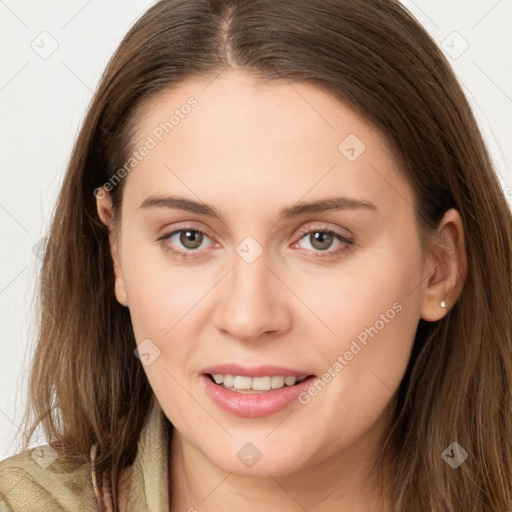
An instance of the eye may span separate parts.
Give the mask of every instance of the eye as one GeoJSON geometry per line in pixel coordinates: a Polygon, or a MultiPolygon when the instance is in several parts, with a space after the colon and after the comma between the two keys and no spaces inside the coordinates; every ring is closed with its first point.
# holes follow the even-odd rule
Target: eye
{"type": "Polygon", "coordinates": [[[196,228],[192,228],[188,227],[175,230],[162,236],[158,240],[167,252],[170,252],[184,259],[197,257],[195,253],[200,252],[197,250],[204,248],[202,245],[205,240],[209,238],[206,232],[196,228]]]}
{"type": "Polygon", "coordinates": [[[335,231],[334,230],[322,227],[323,228],[307,228],[299,230],[299,235],[302,235],[300,239],[291,246],[305,249],[316,257],[331,257],[339,255],[349,249],[354,243],[354,241],[335,231]],[[306,246],[302,245],[301,242],[306,242],[306,246]],[[335,248],[330,250],[333,246],[333,243],[335,248]]]}

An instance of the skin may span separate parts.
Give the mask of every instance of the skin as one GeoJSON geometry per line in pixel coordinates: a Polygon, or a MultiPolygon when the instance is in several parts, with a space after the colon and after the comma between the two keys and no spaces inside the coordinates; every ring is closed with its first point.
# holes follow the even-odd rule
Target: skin
{"type": "Polygon", "coordinates": [[[161,408],[174,426],[170,453],[171,510],[305,510],[391,511],[388,493],[378,496],[372,465],[389,430],[399,385],[406,369],[419,319],[435,321],[443,317],[459,296],[465,275],[464,231],[458,211],[448,210],[436,235],[444,250],[423,253],[413,210],[414,196],[383,136],[338,100],[309,84],[259,83],[251,76],[231,69],[215,79],[193,78],[170,90],[146,107],[132,147],[138,148],[157,126],[192,95],[199,103],[125,178],[122,211],[114,223],[109,192],[97,198],[98,214],[110,229],[118,301],[129,308],[137,344],[148,338],[160,349],[160,356],[144,368],[161,408]],[[232,362],[248,366],[271,364],[300,369],[320,377],[347,351],[358,334],[373,324],[397,302],[402,310],[307,404],[297,402],[270,416],[245,419],[219,409],[203,391],[198,377],[208,365],[232,362]],[[363,208],[318,212],[280,220],[282,208],[334,196],[346,196],[374,203],[376,210],[363,208]],[[224,219],[163,207],[139,208],[144,199],[154,195],[177,195],[215,206],[224,219]],[[177,228],[206,230],[208,236],[196,242],[197,249],[186,249],[178,234],[163,242],[157,239],[177,228]],[[248,264],[235,250],[248,235],[255,238],[262,250],[260,257],[248,264]],[[365,150],[352,162],[337,147],[351,133],[365,144],[365,150]],[[249,441],[263,454],[251,469],[242,464],[236,453],[249,441]],[[334,238],[325,250],[313,237],[315,231],[332,230],[354,241],[349,245],[334,238]],[[165,250],[166,246],[198,255],[186,260],[165,250]],[[313,231],[312,235],[299,234],[300,227],[313,231]]]}

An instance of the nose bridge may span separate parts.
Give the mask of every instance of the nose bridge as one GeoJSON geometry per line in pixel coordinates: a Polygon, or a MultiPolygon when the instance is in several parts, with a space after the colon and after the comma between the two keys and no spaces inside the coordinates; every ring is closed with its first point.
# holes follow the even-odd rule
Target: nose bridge
{"type": "Polygon", "coordinates": [[[264,296],[264,291],[269,289],[273,285],[270,283],[272,274],[269,268],[269,263],[267,254],[263,254],[263,249],[259,255],[256,248],[245,242],[237,247],[237,253],[233,260],[232,283],[232,291],[242,295],[240,298],[253,299],[257,299],[257,302],[267,302],[268,298],[264,296]]]}
{"type": "Polygon", "coordinates": [[[290,321],[289,314],[281,294],[276,289],[280,284],[269,267],[270,261],[262,247],[254,240],[246,239],[236,248],[236,252],[233,256],[233,265],[217,307],[216,322],[218,328],[229,333],[235,338],[241,340],[248,340],[255,339],[263,333],[285,329],[290,321]]]}
{"type": "Polygon", "coordinates": [[[242,285],[240,292],[245,287],[249,293],[257,292],[265,287],[272,286],[269,282],[271,273],[268,267],[271,262],[271,256],[268,248],[264,248],[253,236],[246,236],[235,248],[235,253],[232,260],[233,269],[232,274],[232,281],[231,285],[238,288],[238,284],[242,285]]]}

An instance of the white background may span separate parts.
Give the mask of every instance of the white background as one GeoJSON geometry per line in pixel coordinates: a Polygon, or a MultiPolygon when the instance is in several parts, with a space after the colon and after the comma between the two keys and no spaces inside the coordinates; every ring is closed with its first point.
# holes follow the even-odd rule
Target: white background
{"type": "MultiPolygon", "coordinates": [[[[0,277],[0,460],[12,454],[17,447],[13,442],[20,433],[19,425],[24,405],[28,367],[35,331],[33,297],[39,262],[33,248],[45,235],[73,144],[86,109],[108,60],[131,25],[154,2],[147,0],[0,0],[0,41],[2,52],[0,59],[0,124],[1,128],[0,249],[1,254],[0,277]],[[54,45],[57,49],[49,56],[45,55],[54,45]]],[[[512,0],[403,0],[405,4],[445,51],[461,81],[475,111],[508,197],[512,200],[512,174],[509,166],[512,161],[511,127],[512,111],[512,71],[510,63],[512,44],[512,0]]]]}

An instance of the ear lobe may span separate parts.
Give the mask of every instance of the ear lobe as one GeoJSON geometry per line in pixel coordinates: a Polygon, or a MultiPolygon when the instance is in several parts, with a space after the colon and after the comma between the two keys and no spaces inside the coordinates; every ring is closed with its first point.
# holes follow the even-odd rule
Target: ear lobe
{"type": "Polygon", "coordinates": [[[433,265],[431,274],[427,280],[423,295],[420,318],[432,322],[441,319],[449,310],[457,300],[463,288],[467,272],[467,258],[464,241],[464,231],[461,217],[458,211],[450,208],[444,215],[436,234],[433,251],[428,255],[428,259],[433,265]],[[444,301],[445,306],[441,305],[444,301]]]}
{"type": "Polygon", "coordinates": [[[128,306],[128,302],[127,297],[122,270],[119,249],[119,239],[116,233],[113,221],[113,209],[111,196],[106,190],[100,189],[96,194],[96,202],[98,215],[102,222],[108,227],[109,233],[109,244],[113,265],[115,284],[115,293],[117,301],[124,306],[128,306]]]}

